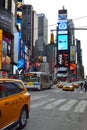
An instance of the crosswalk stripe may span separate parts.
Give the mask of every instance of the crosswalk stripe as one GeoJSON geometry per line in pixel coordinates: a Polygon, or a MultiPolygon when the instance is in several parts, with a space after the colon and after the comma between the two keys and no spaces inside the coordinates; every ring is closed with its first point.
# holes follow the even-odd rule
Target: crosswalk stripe
{"type": "MultiPolygon", "coordinates": [[[[53,92],[57,93],[61,92],[59,93],[65,93],[63,92],[69,93],[73,91],[63,91],[63,90],[59,88],[60,89],[53,90],[53,92]]],[[[85,92],[81,90],[80,91],[77,89],[76,88],[73,92],[73,93],[77,93],[81,94],[85,92]]]]}
{"type": "Polygon", "coordinates": [[[74,111],[75,112],[84,112],[87,106],[87,101],[85,100],[83,100],[79,102],[74,111]]]}
{"type": "Polygon", "coordinates": [[[56,99],[47,99],[47,100],[37,103],[31,105],[31,108],[37,108],[41,106],[50,102],[54,101],[56,99]]]}
{"type": "Polygon", "coordinates": [[[83,91],[79,91],[79,93],[85,93],[83,91]]]}
{"type": "Polygon", "coordinates": [[[32,101],[43,98],[48,96],[48,94],[43,95],[34,96],[32,97],[31,95],[31,101],[32,101]]]}
{"type": "Polygon", "coordinates": [[[60,104],[64,102],[65,101],[67,100],[65,99],[60,99],[58,100],[53,102],[49,104],[42,108],[45,109],[51,109],[60,104]]]}
{"type": "Polygon", "coordinates": [[[32,102],[31,107],[31,108],[35,108],[42,107],[42,109],[46,109],[50,110],[54,108],[59,105],[60,105],[58,109],[58,110],[63,111],[70,111],[68,110],[72,109],[73,106],[73,111],[76,112],[84,112],[87,106],[87,101],[86,100],[82,100],[80,101],[76,99],[70,99],[72,100],[64,99],[58,99],[58,100],[55,98],[45,99],[47,100],[43,99],[44,100],[40,102],[39,99],[44,98],[42,97],[46,97],[50,94],[46,94],[44,95],[38,95],[33,97],[32,100],[32,101],[36,100],[39,102],[36,103],[32,102]]]}
{"type": "Polygon", "coordinates": [[[71,107],[78,101],[76,100],[71,100],[69,101],[59,108],[59,110],[63,111],[67,111],[71,109],[71,107]]]}
{"type": "Polygon", "coordinates": [[[59,92],[63,92],[62,91],[61,89],[57,89],[52,91],[57,93],[59,92]]]}

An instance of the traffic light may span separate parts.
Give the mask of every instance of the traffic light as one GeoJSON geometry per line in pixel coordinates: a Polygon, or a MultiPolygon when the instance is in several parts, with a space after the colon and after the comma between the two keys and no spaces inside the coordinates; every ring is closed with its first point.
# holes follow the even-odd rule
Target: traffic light
{"type": "Polygon", "coordinates": [[[54,36],[53,31],[50,36],[50,44],[54,44],[54,36]]]}

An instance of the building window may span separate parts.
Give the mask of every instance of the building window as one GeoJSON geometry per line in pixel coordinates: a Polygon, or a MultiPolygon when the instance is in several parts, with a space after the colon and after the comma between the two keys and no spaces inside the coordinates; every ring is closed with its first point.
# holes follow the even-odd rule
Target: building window
{"type": "Polygon", "coordinates": [[[5,0],[0,0],[0,7],[6,8],[5,7],[5,0]]]}
{"type": "Polygon", "coordinates": [[[8,0],[8,9],[11,13],[11,8],[12,0],[8,0]]]}

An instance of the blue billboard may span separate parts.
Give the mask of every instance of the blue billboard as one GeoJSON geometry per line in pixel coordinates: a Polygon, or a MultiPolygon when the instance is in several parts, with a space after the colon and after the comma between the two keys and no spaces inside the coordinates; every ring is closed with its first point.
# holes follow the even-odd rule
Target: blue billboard
{"type": "Polygon", "coordinates": [[[68,35],[58,35],[58,50],[68,50],[68,35]]]}
{"type": "Polygon", "coordinates": [[[58,34],[68,34],[68,24],[67,20],[59,20],[58,23],[58,34]]]}

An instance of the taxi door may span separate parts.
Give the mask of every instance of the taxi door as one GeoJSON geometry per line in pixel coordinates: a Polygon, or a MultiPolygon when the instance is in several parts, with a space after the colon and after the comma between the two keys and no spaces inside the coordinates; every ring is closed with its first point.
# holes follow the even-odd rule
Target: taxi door
{"type": "Polygon", "coordinates": [[[13,114],[12,110],[13,112],[13,106],[10,101],[8,97],[6,98],[4,98],[0,99],[0,129],[4,128],[5,127],[10,124],[12,119],[11,118],[13,114]]]}

